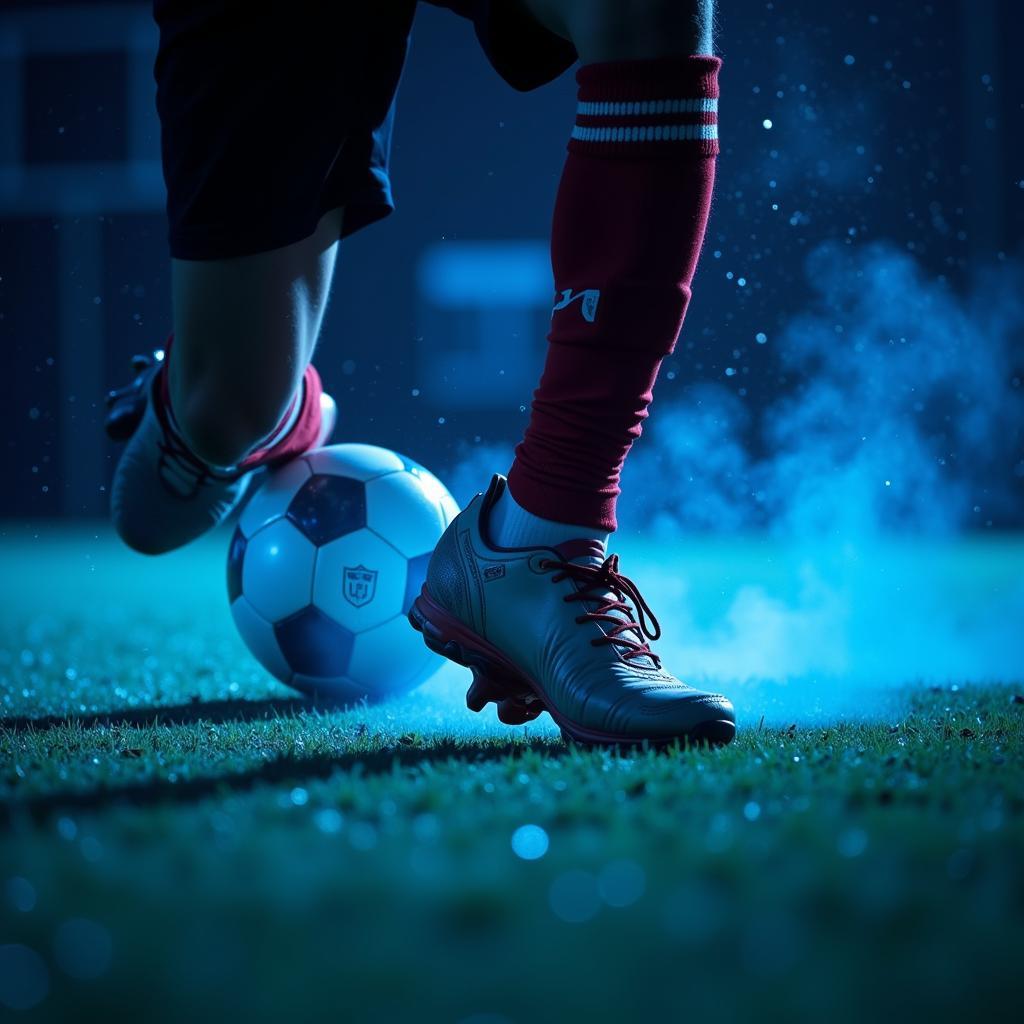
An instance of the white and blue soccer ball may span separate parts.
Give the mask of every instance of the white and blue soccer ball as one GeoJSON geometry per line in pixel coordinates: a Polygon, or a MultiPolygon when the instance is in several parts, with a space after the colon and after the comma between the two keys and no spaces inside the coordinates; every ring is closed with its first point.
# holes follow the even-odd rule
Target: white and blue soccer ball
{"type": "Polygon", "coordinates": [[[273,472],[244,508],[229,548],[227,578],[232,617],[245,643],[260,663],[282,682],[314,696],[349,703],[363,699],[377,701],[409,691],[438,671],[444,661],[428,649],[405,618],[425,579],[427,564],[438,539],[460,509],[443,484],[423,466],[391,450],[366,444],[341,444],[315,450],[273,472]]]}

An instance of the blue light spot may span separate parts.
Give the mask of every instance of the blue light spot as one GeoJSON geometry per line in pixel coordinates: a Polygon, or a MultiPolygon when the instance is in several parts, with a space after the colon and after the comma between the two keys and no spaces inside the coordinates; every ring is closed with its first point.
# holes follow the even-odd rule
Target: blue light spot
{"type": "Polygon", "coordinates": [[[337,810],[330,808],[326,808],[316,812],[313,817],[314,823],[319,830],[326,834],[337,834],[341,830],[343,823],[343,817],[337,810]]]}
{"type": "Polygon", "coordinates": [[[645,872],[639,864],[629,860],[623,860],[610,863],[602,871],[598,879],[598,886],[600,894],[605,903],[612,907],[621,908],[629,906],[637,902],[644,893],[646,886],[645,872]]]}
{"type": "Polygon", "coordinates": [[[544,856],[549,848],[549,837],[545,830],[539,826],[531,824],[527,824],[516,829],[511,838],[512,851],[523,860],[537,860],[544,856]]]}
{"type": "Polygon", "coordinates": [[[553,294],[548,243],[539,241],[504,242],[447,242],[434,245],[426,250],[417,268],[418,287],[421,294],[438,306],[452,308],[490,308],[495,305],[524,306],[549,303],[553,294]]]}

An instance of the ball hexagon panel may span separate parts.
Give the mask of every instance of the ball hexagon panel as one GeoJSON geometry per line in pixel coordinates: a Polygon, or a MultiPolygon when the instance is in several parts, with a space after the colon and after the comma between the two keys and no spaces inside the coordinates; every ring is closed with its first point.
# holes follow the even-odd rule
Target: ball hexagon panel
{"type": "Polygon", "coordinates": [[[289,683],[292,672],[277,642],[273,626],[258,614],[243,596],[231,603],[231,613],[237,629],[250,651],[265,669],[282,682],[289,683]]]}
{"type": "Polygon", "coordinates": [[[339,474],[359,480],[366,481],[385,473],[398,471],[404,468],[403,460],[394,452],[388,449],[368,444],[346,443],[322,448],[308,454],[304,457],[311,467],[313,472],[326,475],[339,474]]]}
{"type": "Polygon", "coordinates": [[[348,670],[354,638],[352,632],[326,615],[318,608],[310,606],[274,624],[275,637],[285,659],[294,672],[300,675],[331,678],[344,676],[348,670]]]}
{"type": "Polygon", "coordinates": [[[441,498],[441,505],[446,527],[452,522],[461,511],[459,505],[449,493],[441,498]]]}
{"type": "Polygon", "coordinates": [[[311,587],[317,551],[313,544],[286,519],[279,519],[260,530],[248,540],[242,572],[242,591],[256,612],[270,622],[276,622],[304,608],[311,602],[311,587]]]}
{"type": "Polygon", "coordinates": [[[420,593],[425,582],[427,570],[432,551],[410,559],[407,564],[406,586],[402,604],[402,612],[407,613],[411,607],[414,600],[420,593]]]}
{"type": "Polygon", "coordinates": [[[419,479],[410,472],[401,472],[380,477],[366,483],[367,524],[409,559],[435,547],[445,527],[442,511],[438,503],[426,493],[419,479]]]}
{"type": "Polygon", "coordinates": [[[445,526],[449,524],[461,510],[455,500],[441,481],[432,473],[424,467],[410,459],[406,459],[407,468],[410,473],[419,480],[425,494],[440,506],[445,526]]]}
{"type": "Polygon", "coordinates": [[[375,690],[381,697],[396,696],[406,693],[418,682],[424,678],[424,674],[430,665],[440,669],[445,660],[426,647],[420,634],[415,631],[402,614],[372,629],[360,633],[356,636],[350,662],[350,673],[355,679],[374,679],[375,690]]]}
{"type": "Polygon", "coordinates": [[[266,524],[284,515],[292,499],[304,482],[308,480],[313,472],[303,459],[297,459],[276,470],[270,472],[265,480],[245,506],[240,517],[239,526],[245,536],[250,537],[266,524]]]}
{"type": "Polygon", "coordinates": [[[369,529],[364,529],[323,546],[318,550],[313,587],[313,604],[355,633],[377,626],[400,612],[407,579],[407,560],[369,529]]]}
{"type": "Polygon", "coordinates": [[[366,500],[364,483],[347,477],[313,474],[299,489],[288,506],[287,517],[314,545],[321,546],[362,528],[366,523],[366,500]]]}
{"type": "Polygon", "coordinates": [[[233,603],[243,593],[242,580],[242,567],[247,544],[246,538],[240,528],[236,528],[229,546],[227,565],[227,584],[229,603],[233,603]]]}

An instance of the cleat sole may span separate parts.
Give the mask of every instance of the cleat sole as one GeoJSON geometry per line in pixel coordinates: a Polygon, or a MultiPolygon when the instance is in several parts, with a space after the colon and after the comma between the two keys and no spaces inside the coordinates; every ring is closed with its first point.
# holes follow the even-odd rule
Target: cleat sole
{"type": "Polygon", "coordinates": [[[425,645],[439,655],[472,671],[473,679],[466,696],[467,708],[480,713],[491,703],[496,704],[499,721],[510,725],[525,724],[547,711],[559,727],[564,740],[590,746],[629,747],[649,746],[656,748],[683,742],[719,746],[729,743],[735,735],[735,724],[727,720],[714,720],[701,723],[684,736],[652,739],[618,736],[589,729],[571,721],[552,707],[541,687],[513,664],[496,648],[452,616],[433,599],[424,585],[407,616],[409,623],[422,635],[425,645]]]}

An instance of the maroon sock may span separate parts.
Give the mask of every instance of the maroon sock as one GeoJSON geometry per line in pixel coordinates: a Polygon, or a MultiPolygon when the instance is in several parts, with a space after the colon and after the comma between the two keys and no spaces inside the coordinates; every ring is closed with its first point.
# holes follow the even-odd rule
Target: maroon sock
{"type": "Polygon", "coordinates": [[[614,531],[620,472],[628,450],[641,431],[661,361],[674,349],[690,295],[690,287],[708,219],[717,153],[718,57],[690,57],[590,64],[578,70],[579,106],[553,214],[552,257],[556,292],[546,365],[533,401],[530,421],[509,473],[509,489],[517,503],[535,515],[556,521],[589,525],[600,531],[614,531]]]}

